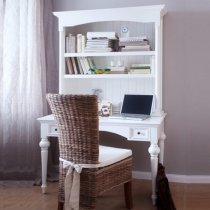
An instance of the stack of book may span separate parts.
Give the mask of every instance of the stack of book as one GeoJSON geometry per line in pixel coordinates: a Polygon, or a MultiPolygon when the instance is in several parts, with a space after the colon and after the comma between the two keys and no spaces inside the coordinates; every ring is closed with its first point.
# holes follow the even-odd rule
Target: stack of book
{"type": "Polygon", "coordinates": [[[68,53],[75,53],[76,51],[76,36],[70,33],[71,34],[66,35],[65,38],[65,52],[68,53]]]}
{"type": "Polygon", "coordinates": [[[71,34],[66,35],[65,40],[65,49],[66,47],[65,52],[68,53],[77,53],[75,52],[79,53],[84,52],[85,45],[85,41],[86,39],[84,35],[80,34],[74,35],[70,33],[71,34]]]}
{"type": "Polygon", "coordinates": [[[132,64],[128,71],[128,74],[150,74],[151,72],[151,65],[149,64],[132,64]]]}
{"type": "Polygon", "coordinates": [[[91,69],[96,68],[95,65],[94,60],[92,58],[88,57],[67,57],[66,60],[67,72],[65,73],[70,74],[92,74],[91,69]]]}
{"type": "Polygon", "coordinates": [[[107,68],[111,70],[109,71],[104,72],[107,74],[127,74],[127,68],[124,66],[111,66],[113,67],[109,67],[107,68]]]}
{"type": "Polygon", "coordinates": [[[118,43],[119,39],[117,34],[114,32],[87,32],[87,39],[86,46],[84,51],[87,52],[106,52],[117,51],[118,49],[118,43]]]}
{"type": "Polygon", "coordinates": [[[147,37],[143,36],[138,36],[136,37],[120,37],[119,40],[119,46],[122,52],[123,51],[147,51],[151,49],[149,43],[149,39],[148,41],[147,37]]]}

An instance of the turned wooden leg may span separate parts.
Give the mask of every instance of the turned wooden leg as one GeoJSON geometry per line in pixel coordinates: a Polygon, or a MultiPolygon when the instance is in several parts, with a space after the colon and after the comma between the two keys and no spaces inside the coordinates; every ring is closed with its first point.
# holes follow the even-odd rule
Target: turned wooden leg
{"type": "Polygon", "coordinates": [[[158,164],[158,156],[160,152],[160,149],[156,143],[151,143],[151,144],[148,150],[150,154],[151,169],[152,183],[152,201],[154,206],[156,203],[157,196],[156,195],[156,180],[158,164]]]}
{"type": "Polygon", "coordinates": [[[126,208],[131,209],[133,208],[133,204],[132,191],[132,181],[130,181],[124,184],[124,190],[125,200],[126,208]]]}
{"type": "Polygon", "coordinates": [[[63,210],[64,203],[60,202],[58,202],[58,210],[63,210]]]}
{"type": "Polygon", "coordinates": [[[42,184],[41,189],[42,187],[42,193],[46,193],[47,189],[47,170],[48,154],[48,149],[50,145],[50,143],[47,138],[46,136],[46,138],[42,138],[39,144],[39,145],[41,148],[41,156],[42,172],[42,184]]]}

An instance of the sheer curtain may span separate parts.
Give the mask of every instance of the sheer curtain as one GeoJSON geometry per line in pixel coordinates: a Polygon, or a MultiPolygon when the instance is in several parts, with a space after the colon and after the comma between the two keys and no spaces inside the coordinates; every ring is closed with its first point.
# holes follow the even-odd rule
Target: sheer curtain
{"type": "Polygon", "coordinates": [[[47,46],[45,42],[44,26],[49,25],[43,20],[50,21],[50,17],[46,19],[47,14],[51,14],[51,0],[0,0],[0,78],[0,179],[30,179],[35,177],[36,170],[40,160],[40,150],[38,145],[40,137],[39,125],[36,119],[47,113],[45,96],[46,94],[46,84],[47,64],[50,68],[50,59],[55,60],[46,56],[46,46],[49,47],[49,41],[47,46]]]}

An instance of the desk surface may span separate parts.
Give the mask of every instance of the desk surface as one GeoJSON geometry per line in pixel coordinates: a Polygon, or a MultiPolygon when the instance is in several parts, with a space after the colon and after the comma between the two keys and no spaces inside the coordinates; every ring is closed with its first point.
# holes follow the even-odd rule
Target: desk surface
{"type": "MultiPolygon", "coordinates": [[[[163,114],[163,116],[159,117],[151,117],[145,120],[133,119],[126,119],[120,118],[122,119],[117,119],[106,117],[99,117],[100,124],[101,123],[107,123],[111,124],[112,123],[117,124],[115,123],[124,124],[128,124],[132,125],[133,124],[150,125],[160,125],[163,121],[166,115],[167,114],[163,114]]],[[[53,123],[54,121],[54,117],[55,116],[51,115],[53,114],[38,118],[37,120],[42,122],[46,122],[48,123],[52,121],[53,123]]]]}

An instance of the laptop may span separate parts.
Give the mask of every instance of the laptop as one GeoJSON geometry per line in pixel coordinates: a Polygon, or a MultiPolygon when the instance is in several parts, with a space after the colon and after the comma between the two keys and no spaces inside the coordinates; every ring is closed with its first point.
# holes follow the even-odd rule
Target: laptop
{"type": "Polygon", "coordinates": [[[153,100],[153,95],[140,95],[126,94],[124,96],[121,109],[120,114],[111,116],[111,118],[118,118],[135,119],[144,120],[150,117],[151,112],[152,108],[153,100]]]}

